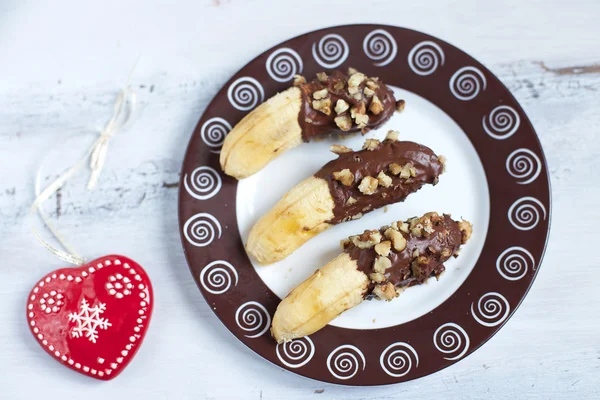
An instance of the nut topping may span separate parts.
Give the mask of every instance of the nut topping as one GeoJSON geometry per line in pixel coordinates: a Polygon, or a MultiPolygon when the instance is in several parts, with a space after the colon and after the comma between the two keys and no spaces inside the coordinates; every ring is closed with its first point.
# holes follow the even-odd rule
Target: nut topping
{"type": "Polygon", "coordinates": [[[350,106],[349,105],[347,102],[342,99],[338,99],[335,106],[335,110],[336,114],[340,114],[348,110],[350,106]]]}
{"type": "Polygon", "coordinates": [[[293,86],[299,86],[306,83],[307,82],[305,77],[301,75],[294,75],[293,82],[293,86]]]}
{"type": "Polygon", "coordinates": [[[405,101],[403,100],[398,100],[396,103],[396,111],[398,112],[402,112],[405,108],[405,101]]]}
{"type": "Polygon", "coordinates": [[[343,169],[343,170],[335,172],[333,172],[333,175],[334,179],[340,182],[345,186],[350,186],[353,184],[354,180],[354,174],[348,169],[343,169]]]}
{"type": "Polygon", "coordinates": [[[364,249],[371,248],[380,242],[382,238],[381,233],[377,230],[365,230],[362,235],[355,236],[351,236],[352,243],[360,249],[364,249]]]}
{"type": "Polygon", "coordinates": [[[368,97],[372,97],[375,93],[375,91],[367,87],[363,90],[364,95],[368,97]]]}
{"type": "Polygon", "coordinates": [[[372,177],[368,176],[363,178],[358,188],[359,188],[360,192],[366,195],[372,195],[376,190],[378,186],[378,180],[372,177]]]}
{"type": "Polygon", "coordinates": [[[385,270],[392,267],[391,261],[389,258],[382,256],[381,257],[377,257],[375,261],[374,260],[373,269],[374,271],[380,273],[385,273],[385,270]]]}
{"type": "Polygon", "coordinates": [[[316,100],[323,99],[328,96],[329,93],[327,88],[324,88],[324,89],[316,91],[313,94],[313,98],[316,100]]]}
{"type": "Polygon", "coordinates": [[[348,86],[351,87],[358,87],[365,79],[366,78],[364,74],[357,72],[352,74],[348,80],[348,86]]]}
{"type": "Polygon", "coordinates": [[[356,203],[357,201],[358,200],[353,197],[349,197],[346,202],[346,205],[351,205],[356,203]]]}
{"type": "Polygon", "coordinates": [[[327,82],[328,78],[328,75],[324,72],[320,72],[316,74],[317,78],[320,82],[327,82]]]}
{"type": "Polygon", "coordinates": [[[384,109],[383,103],[380,100],[376,95],[374,95],[370,104],[369,109],[374,115],[379,115],[384,109]]]}
{"type": "Polygon", "coordinates": [[[392,184],[392,178],[387,175],[382,171],[380,171],[377,177],[379,184],[380,185],[386,188],[390,187],[392,184]]]}
{"type": "Polygon", "coordinates": [[[312,107],[316,110],[321,112],[327,115],[331,115],[331,99],[329,98],[324,98],[326,99],[318,100],[314,100],[312,103],[312,107]]]}
{"type": "Polygon", "coordinates": [[[330,146],[330,151],[336,154],[341,154],[350,152],[354,151],[352,149],[342,145],[333,144],[335,145],[330,146]]]}
{"type": "Polygon", "coordinates": [[[397,252],[399,252],[403,251],[406,247],[407,242],[403,235],[398,231],[393,229],[394,228],[388,228],[384,233],[385,236],[390,239],[394,248],[397,252]]]}
{"type": "Polygon", "coordinates": [[[336,125],[337,126],[343,131],[348,131],[351,129],[352,125],[352,121],[349,115],[340,115],[335,118],[334,121],[336,125]]]}
{"type": "Polygon", "coordinates": [[[458,226],[461,232],[462,236],[462,244],[465,244],[470,238],[472,234],[472,224],[469,222],[465,220],[460,220],[462,221],[458,222],[458,226]]]}
{"type": "Polygon", "coordinates": [[[364,144],[363,145],[362,149],[365,150],[373,151],[378,149],[381,143],[380,140],[368,138],[370,139],[366,139],[364,144]]]}
{"type": "Polygon", "coordinates": [[[369,274],[369,277],[372,282],[380,283],[381,282],[385,281],[385,276],[381,273],[375,272],[377,273],[373,273],[369,274]]]}
{"type": "Polygon", "coordinates": [[[391,163],[388,168],[393,175],[398,175],[400,174],[402,170],[402,166],[396,163],[391,163]]]}
{"type": "Polygon", "coordinates": [[[384,285],[382,284],[378,285],[374,288],[373,292],[379,299],[388,301],[391,300],[396,297],[396,293],[394,285],[389,282],[384,285]]]}
{"type": "Polygon", "coordinates": [[[386,140],[390,140],[397,141],[399,138],[400,133],[398,131],[390,130],[389,130],[386,136],[386,140]]]}
{"type": "Polygon", "coordinates": [[[358,127],[361,128],[365,128],[368,123],[369,118],[368,115],[364,114],[360,115],[360,114],[355,117],[355,121],[358,127]]]}
{"type": "Polygon", "coordinates": [[[389,241],[383,241],[376,245],[375,246],[375,252],[381,256],[386,257],[389,255],[391,248],[391,242],[389,241]]]}

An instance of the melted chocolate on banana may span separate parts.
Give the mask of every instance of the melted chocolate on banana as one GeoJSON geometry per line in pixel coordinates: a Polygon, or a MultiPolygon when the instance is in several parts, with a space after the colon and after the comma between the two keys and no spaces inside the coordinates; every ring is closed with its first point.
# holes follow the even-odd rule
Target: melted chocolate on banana
{"type": "Polygon", "coordinates": [[[471,224],[466,221],[456,222],[448,214],[441,215],[434,212],[425,214],[423,217],[410,219],[404,222],[399,221],[378,230],[366,231],[360,235],[350,237],[344,244],[344,251],[349,254],[351,258],[357,261],[358,269],[366,274],[370,279],[371,283],[365,294],[366,298],[378,297],[383,299],[390,300],[398,295],[403,288],[420,284],[432,276],[438,277],[445,269],[443,263],[452,256],[456,256],[460,246],[470,238],[472,230],[471,224]]]}
{"type": "Polygon", "coordinates": [[[440,175],[443,171],[443,158],[439,158],[428,147],[412,142],[398,141],[391,139],[386,139],[383,143],[373,139],[367,139],[364,150],[355,152],[342,146],[338,158],[326,164],[315,176],[328,181],[330,192],[334,200],[334,218],[328,222],[332,224],[336,224],[347,220],[360,218],[363,214],[386,205],[402,201],[410,194],[417,191],[425,184],[436,184],[440,175]]]}
{"type": "Polygon", "coordinates": [[[348,74],[339,71],[335,71],[328,75],[324,72],[317,74],[317,80],[306,83],[302,77],[298,77],[295,83],[302,91],[302,105],[298,120],[302,130],[303,139],[306,143],[314,138],[336,133],[341,134],[360,131],[364,134],[369,130],[377,128],[389,119],[397,108],[404,104],[403,100],[397,105],[392,91],[377,78],[370,78],[359,72],[348,74]]]}

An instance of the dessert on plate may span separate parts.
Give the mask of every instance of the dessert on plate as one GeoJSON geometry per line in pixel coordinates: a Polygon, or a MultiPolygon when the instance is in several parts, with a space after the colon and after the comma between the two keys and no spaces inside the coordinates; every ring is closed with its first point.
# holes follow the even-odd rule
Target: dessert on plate
{"type": "Polygon", "coordinates": [[[431,212],[422,216],[395,222],[378,230],[366,230],[361,235],[352,236],[341,242],[343,253],[330,262],[290,292],[286,298],[281,301],[273,317],[271,332],[276,341],[281,343],[312,334],[322,328],[344,311],[356,306],[366,299],[392,300],[408,287],[421,284],[431,277],[439,278],[445,269],[443,263],[453,256],[456,257],[461,246],[468,241],[472,233],[472,225],[466,221],[455,221],[448,215],[431,212]]]}
{"type": "Polygon", "coordinates": [[[444,169],[444,156],[438,156],[428,147],[412,142],[397,140],[397,132],[391,131],[383,142],[373,139],[367,139],[361,151],[354,151],[344,146],[335,145],[331,148],[339,157],[326,164],[312,176],[291,189],[279,202],[256,223],[250,231],[246,247],[247,252],[261,264],[269,264],[282,260],[314,236],[334,225],[346,221],[360,218],[365,214],[380,207],[402,201],[410,194],[416,192],[425,184],[436,184],[444,169]]]}
{"type": "Polygon", "coordinates": [[[271,161],[286,151],[303,143],[332,134],[345,134],[360,131],[364,134],[371,129],[377,128],[387,121],[397,109],[401,110],[404,105],[403,101],[396,102],[392,91],[377,78],[370,78],[350,68],[348,74],[338,71],[328,74],[324,72],[318,73],[315,80],[308,82],[301,76],[296,76],[293,86],[269,99],[245,116],[231,131],[226,137],[220,155],[220,162],[222,169],[226,174],[239,179],[245,178],[259,171],[271,161]]]}

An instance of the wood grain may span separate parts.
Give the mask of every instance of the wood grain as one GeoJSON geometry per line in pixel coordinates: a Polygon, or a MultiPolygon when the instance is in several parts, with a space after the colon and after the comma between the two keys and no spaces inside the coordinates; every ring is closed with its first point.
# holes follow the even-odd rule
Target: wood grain
{"type": "Polygon", "coordinates": [[[595,283],[597,257],[600,186],[600,140],[600,52],[598,48],[600,1],[441,1],[405,2],[374,0],[367,5],[356,1],[330,1],[337,13],[315,12],[322,1],[284,2],[224,0],[184,1],[23,2],[12,0],[0,2],[0,161],[0,247],[3,263],[0,284],[0,385],[4,399],[84,397],[88,399],[125,398],[170,399],[403,399],[480,399],[597,398],[600,385],[600,300],[595,283]],[[543,265],[533,288],[513,318],[488,344],[456,365],[418,381],[382,388],[347,388],[310,381],[277,368],[254,355],[229,334],[206,305],[190,277],[180,245],[176,215],[177,183],[186,144],[204,107],[229,76],[259,52],[287,38],[316,28],[360,21],[405,26],[439,36],[470,53],[496,73],[522,104],[538,132],[549,164],[553,190],[552,233],[543,265]],[[24,299],[32,284],[45,272],[62,265],[32,240],[26,216],[33,197],[33,178],[40,159],[53,148],[44,177],[49,180],[70,160],[74,160],[109,115],[114,97],[138,56],[142,55],[131,80],[139,95],[139,110],[133,127],[114,138],[97,191],[84,191],[85,173],[45,205],[61,229],[90,258],[108,253],[125,253],[146,267],[156,287],[156,310],[146,343],[128,369],[115,381],[101,384],[69,372],[40,351],[24,324],[24,299]],[[73,151],[57,155],[65,146],[73,151]]]}

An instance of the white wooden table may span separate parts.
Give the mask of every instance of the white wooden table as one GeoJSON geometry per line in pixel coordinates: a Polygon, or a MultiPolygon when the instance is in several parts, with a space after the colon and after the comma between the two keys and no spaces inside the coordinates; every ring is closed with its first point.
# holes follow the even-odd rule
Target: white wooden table
{"type": "MultiPolygon", "coordinates": [[[[68,398],[105,399],[131,398],[148,399],[353,399],[372,398],[451,399],[600,398],[600,298],[597,287],[599,241],[600,155],[600,4],[597,0],[561,1],[417,1],[375,0],[368,2],[330,0],[331,10],[319,11],[322,1],[212,0],[178,1],[38,1],[2,0],[0,8],[0,399],[68,398]],[[552,235],[540,273],[519,311],[489,343],[456,365],[431,376],[405,384],[376,388],[349,388],[314,382],[282,370],[254,355],[228,333],[203,300],[189,274],[180,245],[177,220],[176,184],[186,144],[204,107],[228,77],[258,53],[290,37],[319,27],[356,22],[386,23],[422,30],[455,44],[488,66],[511,90],[527,112],[539,134],[550,168],[553,191],[552,235]],[[99,189],[86,193],[83,174],[46,205],[62,231],[90,258],[110,253],[126,254],[144,265],[154,281],[156,300],[153,323],[138,355],[118,379],[103,384],[71,372],[47,356],[34,341],[26,327],[24,309],[25,295],[40,276],[63,265],[34,241],[25,220],[33,197],[33,177],[39,160],[53,144],[78,134],[68,145],[77,150],[92,141],[94,129],[106,123],[115,95],[138,56],[142,55],[132,79],[141,103],[134,126],[113,140],[99,189]]],[[[54,164],[45,177],[58,173],[60,164],[54,164]]]]}

